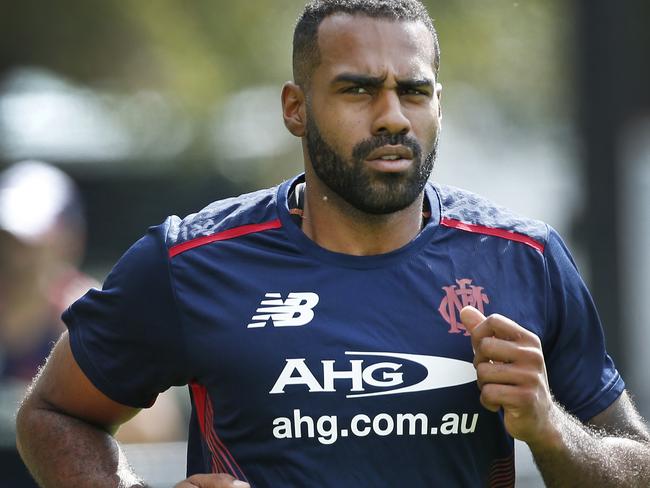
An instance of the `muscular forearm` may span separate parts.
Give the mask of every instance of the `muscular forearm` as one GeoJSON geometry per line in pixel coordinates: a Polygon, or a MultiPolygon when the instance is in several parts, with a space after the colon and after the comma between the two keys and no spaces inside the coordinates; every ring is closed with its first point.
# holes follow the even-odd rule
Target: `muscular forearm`
{"type": "Polygon", "coordinates": [[[547,486],[555,488],[580,486],[617,487],[650,487],[650,444],[642,440],[605,436],[581,424],[578,420],[556,407],[552,414],[555,427],[555,434],[552,440],[537,444],[529,444],[535,460],[547,486]]]}
{"type": "Polygon", "coordinates": [[[94,426],[75,418],[67,416],[43,406],[31,406],[28,400],[18,413],[17,422],[17,445],[24,462],[40,485],[47,488],[61,488],[91,486],[98,488],[131,488],[144,486],[131,471],[119,446],[110,434],[94,426]]]}

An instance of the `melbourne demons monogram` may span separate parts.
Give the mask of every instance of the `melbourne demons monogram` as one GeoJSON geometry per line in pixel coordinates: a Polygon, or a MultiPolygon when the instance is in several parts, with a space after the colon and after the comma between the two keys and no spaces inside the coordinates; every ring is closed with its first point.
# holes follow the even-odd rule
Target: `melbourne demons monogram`
{"type": "Polygon", "coordinates": [[[472,279],[456,279],[457,285],[444,286],[442,289],[446,293],[439,306],[439,311],[444,320],[450,325],[449,333],[459,333],[464,332],[464,335],[469,335],[459,318],[459,313],[462,308],[466,306],[472,306],[478,309],[481,313],[485,313],[483,305],[490,303],[487,295],[483,292],[484,287],[472,285],[472,279]]]}

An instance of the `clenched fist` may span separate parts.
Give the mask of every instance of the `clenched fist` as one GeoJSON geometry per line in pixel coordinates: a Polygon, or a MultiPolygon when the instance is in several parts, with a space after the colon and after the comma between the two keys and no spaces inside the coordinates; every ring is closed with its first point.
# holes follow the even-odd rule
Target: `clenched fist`
{"type": "Polygon", "coordinates": [[[542,347],[538,336],[506,317],[497,314],[486,317],[473,307],[465,307],[461,312],[461,320],[471,336],[472,346],[475,354],[474,363],[477,373],[478,385],[481,390],[481,402],[484,407],[495,412],[502,408],[504,412],[504,420],[507,431],[515,438],[530,443],[543,441],[553,436],[552,413],[555,406],[550,392],[542,347]]]}

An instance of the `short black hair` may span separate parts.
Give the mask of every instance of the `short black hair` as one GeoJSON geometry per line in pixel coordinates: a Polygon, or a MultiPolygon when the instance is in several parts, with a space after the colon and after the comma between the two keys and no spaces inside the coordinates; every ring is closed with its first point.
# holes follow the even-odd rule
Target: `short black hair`
{"type": "Polygon", "coordinates": [[[344,13],[352,15],[359,14],[375,18],[381,18],[399,21],[420,21],[427,27],[433,37],[434,45],[433,61],[436,78],[438,74],[440,59],[440,51],[437,33],[430,17],[424,5],[418,0],[311,0],[304,8],[302,13],[298,19],[294,32],[293,41],[293,69],[294,81],[299,85],[304,87],[309,84],[312,72],[318,65],[320,61],[320,55],[318,45],[318,29],[322,21],[329,16],[339,13],[344,13]]]}

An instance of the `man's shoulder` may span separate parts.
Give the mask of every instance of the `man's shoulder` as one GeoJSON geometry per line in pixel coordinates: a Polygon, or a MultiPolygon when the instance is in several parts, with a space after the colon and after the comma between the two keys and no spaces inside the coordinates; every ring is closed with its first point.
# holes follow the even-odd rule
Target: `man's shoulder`
{"type": "Polygon", "coordinates": [[[550,229],[548,225],[542,221],[523,216],[482,196],[463,189],[448,185],[434,184],[435,189],[440,199],[441,225],[481,234],[494,235],[505,238],[526,243],[542,251],[548,240],[550,229]]]}
{"type": "Polygon", "coordinates": [[[180,245],[186,242],[248,226],[265,225],[278,219],[277,213],[276,198],[278,187],[276,186],[220,200],[214,201],[199,211],[182,218],[173,215],[167,219],[166,242],[168,248],[180,245]]]}

